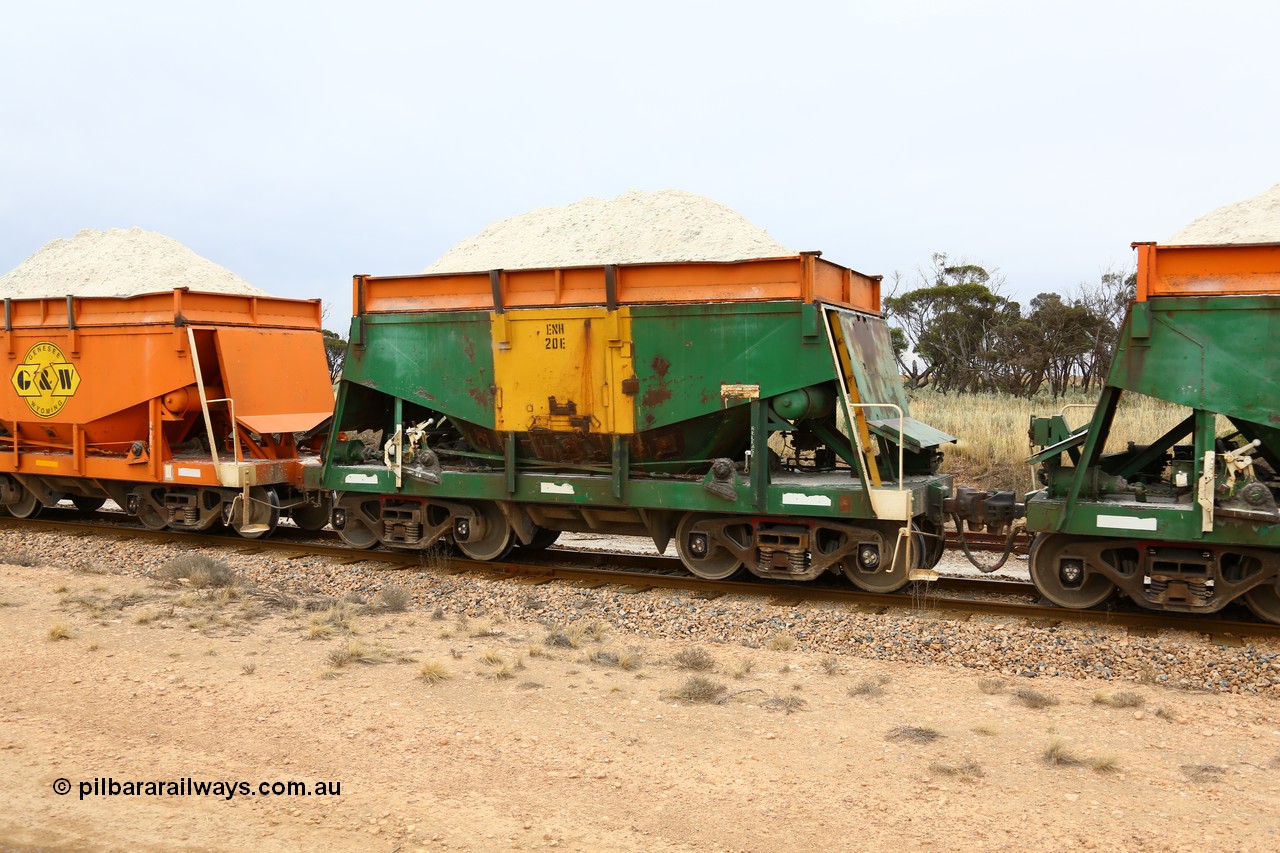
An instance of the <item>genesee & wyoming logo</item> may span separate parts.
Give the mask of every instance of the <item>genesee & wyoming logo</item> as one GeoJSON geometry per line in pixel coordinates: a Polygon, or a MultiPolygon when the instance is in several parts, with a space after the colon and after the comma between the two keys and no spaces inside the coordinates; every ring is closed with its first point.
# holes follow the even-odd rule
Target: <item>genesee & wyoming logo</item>
{"type": "Polygon", "coordinates": [[[19,396],[23,398],[32,412],[42,418],[53,417],[63,408],[69,398],[75,394],[81,380],[76,368],[55,344],[48,342],[38,342],[29,349],[22,363],[17,366],[11,378],[11,382],[19,396]]]}

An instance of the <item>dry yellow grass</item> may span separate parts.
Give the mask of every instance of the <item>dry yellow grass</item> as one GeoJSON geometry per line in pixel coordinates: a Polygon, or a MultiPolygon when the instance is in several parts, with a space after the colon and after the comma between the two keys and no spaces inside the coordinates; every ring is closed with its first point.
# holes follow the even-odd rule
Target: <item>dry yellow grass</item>
{"type": "MultiPolygon", "coordinates": [[[[959,438],[957,443],[944,446],[943,472],[956,474],[958,483],[993,489],[1012,489],[1023,492],[1040,487],[1033,483],[1031,467],[1024,461],[1030,453],[1028,430],[1031,417],[1064,413],[1071,429],[1084,424],[1092,415],[1098,394],[1079,392],[1055,401],[1046,396],[1028,399],[996,394],[943,395],[926,389],[911,392],[911,416],[959,438]]],[[[1126,394],[1121,399],[1110,433],[1107,452],[1123,450],[1129,442],[1147,444],[1184,419],[1190,411],[1174,404],[1135,394],[1126,394]]]]}
{"type": "Polygon", "coordinates": [[[441,661],[437,659],[429,659],[420,665],[418,678],[430,685],[437,684],[452,677],[450,671],[446,665],[441,661]]]}

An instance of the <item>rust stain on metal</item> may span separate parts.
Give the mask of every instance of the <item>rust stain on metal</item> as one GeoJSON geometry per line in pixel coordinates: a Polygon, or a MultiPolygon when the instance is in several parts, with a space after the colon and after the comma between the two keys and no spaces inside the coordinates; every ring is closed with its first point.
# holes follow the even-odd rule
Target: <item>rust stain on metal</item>
{"type": "Polygon", "coordinates": [[[464,336],[464,342],[463,351],[468,361],[474,363],[476,350],[474,342],[470,335],[464,336]]]}
{"type": "MultiPolygon", "coordinates": [[[[663,404],[671,398],[672,394],[666,384],[665,377],[671,365],[670,362],[660,356],[655,356],[650,365],[653,369],[656,380],[655,386],[646,391],[641,400],[641,407],[650,408],[663,404]]],[[[651,417],[646,420],[651,423],[651,417]]]]}
{"type": "Polygon", "coordinates": [[[672,395],[670,390],[663,385],[659,385],[648,390],[641,399],[642,406],[649,408],[655,407],[664,403],[670,399],[672,395]]]}
{"type": "Polygon", "coordinates": [[[480,388],[472,386],[467,392],[470,397],[479,405],[486,408],[490,407],[493,401],[492,396],[486,391],[480,388]]]}

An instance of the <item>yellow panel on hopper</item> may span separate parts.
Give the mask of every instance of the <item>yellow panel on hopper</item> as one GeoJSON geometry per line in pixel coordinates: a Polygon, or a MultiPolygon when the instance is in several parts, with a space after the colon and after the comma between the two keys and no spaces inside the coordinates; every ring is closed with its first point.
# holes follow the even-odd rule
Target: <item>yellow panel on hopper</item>
{"type": "Polygon", "coordinates": [[[613,312],[597,305],[571,308],[518,310],[492,314],[494,358],[496,430],[522,432],[540,428],[559,432],[578,431],[624,435],[634,433],[635,410],[634,397],[625,393],[623,382],[634,377],[630,311],[626,307],[613,312]]]}

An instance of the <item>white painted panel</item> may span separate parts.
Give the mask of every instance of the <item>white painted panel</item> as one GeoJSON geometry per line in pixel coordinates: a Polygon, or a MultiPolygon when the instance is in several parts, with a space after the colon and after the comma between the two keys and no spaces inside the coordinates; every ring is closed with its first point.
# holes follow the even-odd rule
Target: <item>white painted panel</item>
{"type": "Polygon", "coordinates": [[[540,492],[547,494],[571,495],[576,493],[573,487],[570,483],[559,484],[547,483],[545,482],[540,485],[540,492]]]}
{"type": "Polygon", "coordinates": [[[379,482],[377,474],[366,474],[352,473],[345,475],[344,482],[352,484],[376,484],[379,482]]]}
{"type": "Polygon", "coordinates": [[[1156,531],[1158,527],[1157,518],[1142,518],[1126,516],[1098,515],[1096,523],[1098,527],[1103,528],[1142,531],[1156,531]]]}
{"type": "Polygon", "coordinates": [[[799,493],[784,493],[782,500],[783,505],[830,507],[832,504],[831,498],[823,495],[810,495],[799,493]]]}

